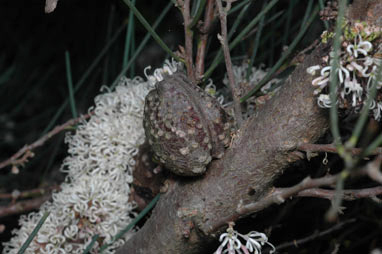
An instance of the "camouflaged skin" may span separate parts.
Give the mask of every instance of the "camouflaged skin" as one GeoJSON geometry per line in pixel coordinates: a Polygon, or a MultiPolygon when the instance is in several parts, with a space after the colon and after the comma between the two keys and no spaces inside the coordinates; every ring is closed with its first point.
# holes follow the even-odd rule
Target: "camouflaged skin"
{"type": "Polygon", "coordinates": [[[203,174],[206,170],[206,166],[210,163],[212,157],[219,158],[223,155],[225,148],[230,142],[230,135],[231,125],[228,116],[216,99],[205,92],[197,86],[191,83],[183,73],[179,72],[165,76],[164,80],[158,83],[156,89],[152,90],[147,96],[145,101],[144,118],[144,126],[146,136],[154,152],[156,159],[167,168],[174,173],[179,175],[192,176],[203,174]]]}

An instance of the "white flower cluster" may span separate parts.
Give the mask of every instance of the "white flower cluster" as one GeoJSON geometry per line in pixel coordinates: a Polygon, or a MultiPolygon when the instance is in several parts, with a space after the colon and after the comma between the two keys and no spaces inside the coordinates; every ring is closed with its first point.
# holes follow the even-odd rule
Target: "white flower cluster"
{"type": "Polygon", "coordinates": [[[263,233],[252,231],[245,235],[241,234],[233,229],[233,225],[231,223],[228,228],[226,233],[221,234],[219,241],[222,242],[214,254],[236,254],[236,253],[240,254],[244,253],[245,254],[253,253],[258,254],[262,254],[262,245],[267,244],[273,249],[269,253],[275,253],[275,248],[272,244],[268,242],[267,236],[263,233]],[[241,241],[241,239],[245,241],[245,246],[241,241]]]}
{"type": "Polygon", "coordinates": [[[159,68],[155,69],[153,75],[151,75],[147,74],[147,70],[151,69],[151,66],[149,66],[144,69],[144,73],[150,85],[154,86],[156,83],[162,81],[165,74],[170,75],[171,75],[178,71],[183,69],[183,64],[180,62],[176,62],[173,58],[172,61],[166,60],[162,68],[159,68]]]}
{"type": "MultiPolygon", "coordinates": [[[[375,30],[363,23],[357,23],[352,27],[345,26],[345,32],[341,39],[341,50],[339,53],[339,66],[335,73],[338,77],[339,82],[337,87],[338,93],[338,99],[335,103],[339,105],[339,108],[346,109],[352,108],[357,113],[369,96],[372,85],[376,80],[378,70],[381,63],[380,53],[381,47],[375,47],[371,42],[380,35],[375,30]]],[[[330,82],[330,74],[334,71],[332,66],[334,53],[333,51],[327,56],[323,57],[323,64],[317,65],[307,68],[307,72],[314,76],[319,72],[319,76],[312,81],[312,85],[316,88],[314,92],[318,97],[318,105],[323,108],[330,108],[333,104],[329,97],[329,93],[328,85],[330,82]]],[[[382,82],[377,80],[377,97],[372,103],[370,107],[373,111],[373,116],[377,121],[381,119],[382,103],[380,92],[382,87],[382,82]]],[[[328,36],[327,31],[322,36],[328,36]]]]}
{"type": "MultiPolygon", "coordinates": [[[[153,76],[147,76],[148,82],[139,77],[132,79],[123,78],[114,91],[108,91],[95,98],[95,107],[89,110],[94,112],[89,121],[83,121],[78,127],[74,135],[68,134],[65,140],[69,146],[69,156],[63,161],[62,170],[68,174],[65,181],[61,186],[61,191],[53,194],[51,202],[47,202],[41,207],[40,211],[23,216],[19,219],[20,229],[14,231],[15,236],[7,243],[3,243],[4,247],[3,254],[16,254],[45,212],[50,211],[49,216],[28,248],[25,253],[30,254],[81,254],[90,243],[94,235],[98,234],[99,238],[89,253],[98,253],[99,247],[106,243],[110,243],[113,237],[130,223],[135,215],[133,203],[129,202],[130,186],[132,180],[132,173],[135,163],[134,157],[138,152],[139,146],[144,143],[145,137],[142,123],[145,97],[158,81],[162,80],[164,73],[172,74],[181,66],[177,63],[167,61],[162,69],[155,70],[153,76]]],[[[123,238],[114,242],[104,253],[114,253],[117,248],[134,233],[130,233],[123,238]]]]}

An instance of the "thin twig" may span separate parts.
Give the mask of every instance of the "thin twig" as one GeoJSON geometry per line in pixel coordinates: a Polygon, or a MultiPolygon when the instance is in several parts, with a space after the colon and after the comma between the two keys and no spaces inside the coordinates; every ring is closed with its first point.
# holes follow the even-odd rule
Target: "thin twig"
{"type": "Polygon", "coordinates": [[[86,119],[90,117],[92,113],[91,113],[83,115],[77,118],[72,119],[61,125],[57,126],[52,130],[34,142],[30,145],[26,145],[22,148],[16,153],[8,159],[0,163],[0,169],[5,167],[11,165],[15,166],[24,165],[24,163],[28,161],[28,159],[34,156],[33,150],[38,147],[44,145],[47,140],[64,130],[80,122],[81,120],[86,119]]]}
{"type": "MultiPolygon", "coordinates": [[[[324,145],[304,144],[299,147],[299,150],[310,152],[315,151],[321,151],[338,153],[345,161],[345,168],[340,174],[340,176],[337,180],[336,189],[333,193],[335,194],[333,200],[333,204],[331,208],[328,212],[326,216],[328,220],[333,221],[337,216],[337,212],[340,208],[342,201],[346,196],[344,189],[344,182],[345,180],[355,168],[359,161],[365,154],[364,149],[355,148],[351,146],[345,147],[336,145],[336,146],[328,144],[329,145],[324,145]],[[353,155],[358,155],[355,159],[353,155]]],[[[377,182],[382,183],[382,174],[380,170],[381,160],[381,148],[377,148],[373,152],[380,155],[376,159],[368,163],[364,168],[364,172],[373,180],[377,182]]]]}
{"type": "Polygon", "coordinates": [[[269,195],[255,203],[249,204],[238,208],[237,211],[240,214],[247,214],[262,210],[269,206],[273,204],[279,204],[284,203],[286,199],[296,195],[303,190],[315,188],[322,186],[330,186],[334,184],[339,175],[329,175],[319,178],[313,179],[309,177],[306,178],[298,184],[294,186],[285,188],[274,188],[269,195]]]}
{"type": "Polygon", "coordinates": [[[329,186],[333,185],[336,181],[338,175],[328,175],[320,178],[312,179],[309,177],[306,178],[298,184],[291,187],[285,188],[274,188],[266,195],[261,199],[253,203],[248,204],[239,206],[236,210],[237,211],[228,217],[222,219],[213,227],[217,229],[225,225],[230,221],[235,221],[240,218],[245,216],[265,209],[270,206],[274,204],[279,204],[283,203],[286,199],[291,197],[295,195],[301,191],[306,189],[315,188],[323,186],[329,186]]]}
{"type": "Polygon", "coordinates": [[[227,31],[227,12],[230,7],[229,1],[226,7],[227,8],[223,8],[221,0],[216,0],[216,2],[219,14],[221,26],[221,35],[218,35],[218,38],[222,45],[226,66],[228,78],[229,78],[229,82],[232,93],[234,103],[234,107],[235,119],[238,126],[236,127],[240,127],[243,121],[242,116],[240,102],[240,93],[237,88],[233,72],[231,58],[228,44],[227,31]]]}
{"type": "Polygon", "coordinates": [[[190,0],[187,0],[183,1],[179,1],[178,5],[182,4],[181,9],[184,21],[185,43],[185,53],[184,57],[187,70],[187,74],[189,78],[190,78],[192,82],[196,82],[194,69],[193,62],[193,32],[190,28],[190,25],[192,21],[191,19],[190,12],[190,0]]]}
{"type": "MultiPolygon", "coordinates": [[[[313,179],[309,177],[307,177],[299,183],[291,187],[281,188],[274,188],[263,198],[253,203],[239,206],[233,214],[228,217],[221,219],[214,227],[216,230],[231,221],[235,221],[240,218],[265,209],[274,204],[280,204],[289,198],[294,196],[323,198],[327,199],[334,200],[335,195],[338,195],[334,189],[323,189],[319,187],[327,186],[334,188],[335,185],[339,177],[341,177],[341,173],[334,175],[328,175],[318,178],[313,179]]],[[[382,194],[382,186],[377,186],[377,187],[358,189],[343,190],[341,193],[341,198],[348,200],[353,200],[363,198],[372,198],[382,194]]],[[[364,175],[368,175],[369,164],[375,163],[374,161],[370,162],[364,167],[352,173],[352,175],[357,176],[364,175]]]]}
{"type": "Polygon", "coordinates": [[[15,200],[21,198],[28,198],[33,197],[40,196],[52,191],[53,190],[58,190],[61,188],[57,185],[51,185],[53,186],[49,186],[41,188],[37,188],[24,191],[15,193],[16,192],[8,193],[0,193],[0,199],[10,199],[15,200]]]}
{"type": "MultiPolygon", "coordinates": [[[[382,186],[376,186],[378,187],[359,189],[352,189],[344,190],[342,194],[342,198],[343,200],[352,201],[356,199],[365,198],[369,198],[377,196],[382,194],[382,186]]],[[[311,197],[324,198],[329,200],[333,200],[336,191],[335,190],[331,190],[319,188],[311,188],[313,189],[308,189],[301,191],[297,194],[297,196],[302,197],[311,197]]]]}
{"type": "Polygon", "coordinates": [[[195,63],[195,69],[196,73],[195,75],[197,80],[201,80],[203,78],[204,70],[204,62],[206,53],[206,49],[208,38],[210,28],[214,18],[214,11],[215,13],[214,2],[216,0],[208,0],[205,12],[205,15],[203,25],[200,29],[201,33],[198,44],[195,63]]]}
{"type": "Polygon", "coordinates": [[[0,207],[0,218],[11,215],[23,213],[32,210],[39,208],[44,202],[48,200],[51,196],[50,194],[40,197],[28,200],[20,201],[9,206],[5,207],[0,207]]]}
{"type": "MultiPolygon", "coordinates": [[[[338,151],[335,145],[331,144],[303,144],[297,147],[297,149],[301,151],[310,152],[321,152],[338,153],[338,151]]],[[[353,155],[357,155],[361,154],[362,150],[363,149],[357,148],[353,148],[349,150],[353,155]]],[[[370,155],[382,154],[382,147],[378,147],[380,148],[375,149],[373,153],[370,155]]]]}
{"type": "Polygon", "coordinates": [[[340,229],[347,224],[355,222],[356,219],[350,219],[336,224],[330,228],[320,232],[318,231],[315,232],[311,235],[304,238],[298,239],[300,240],[295,240],[291,242],[284,243],[277,246],[276,247],[277,250],[285,249],[285,248],[293,246],[297,246],[324,236],[329,234],[335,231],[340,229]]]}
{"type": "MultiPolygon", "coordinates": [[[[313,179],[309,177],[306,178],[298,184],[291,187],[283,188],[274,188],[271,193],[258,202],[246,205],[238,208],[237,212],[242,215],[251,213],[262,210],[271,205],[272,204],[280,204],[284,202],[287,198],[298,195],[302,192],[309,193],[315,197],[328,198],[328,195],[337,195],[336,190],[331,190],[330,194],[327,190],[320,189],[320,192],[315,192],[312,190],[317,190],[317,188],[324,186],[334,186],[337,181],[341,176],[341,173],[334,175],[327,175],[323,177],[313,179]]],[[[378,195],[382,194],[382,187],[380,186],[373,188],[367,188],[356,190],[345,190],[341,193],[343,197],[352,200],[358,198],[372,197],[378,195]]],[[[369,165],[374,163],[374,161],[370,161],[365,167],[354,172],[354,175],[367,175],[369,165]]]]}

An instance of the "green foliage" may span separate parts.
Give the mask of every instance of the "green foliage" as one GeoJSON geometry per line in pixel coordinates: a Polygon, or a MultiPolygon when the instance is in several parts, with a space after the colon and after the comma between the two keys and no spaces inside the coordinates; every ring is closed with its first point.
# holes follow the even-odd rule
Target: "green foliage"
{"type": "Polygon", "coordinates": [[[29,245],[37,234],[40,229],[41,228],[48,217],[49,216],[49,212],[45,212],[36,226],[32,232],[28,237],[27,239],[18,252],[18,254],[24,254],[29,245]]]}

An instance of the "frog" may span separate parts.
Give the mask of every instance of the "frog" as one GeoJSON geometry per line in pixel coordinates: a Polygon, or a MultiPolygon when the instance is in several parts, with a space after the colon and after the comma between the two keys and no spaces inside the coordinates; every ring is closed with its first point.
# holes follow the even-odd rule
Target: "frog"
{"type": "Polygon", "coordinates": [[[197,85],[189,80],[183,72],[178,71],[171,75],[165,74],[163,80],[155,84],[155,88],[149,92],[145,99],[143,124],[146,137],[153,151],[155,160],[174,174],[184,176],[197,176],[206,173],[207,165],[215,158],[221,158],[226,148],[230,143],[232,123],[232,119],[220,104],[216,98],[207,93],[197,85]]]}

